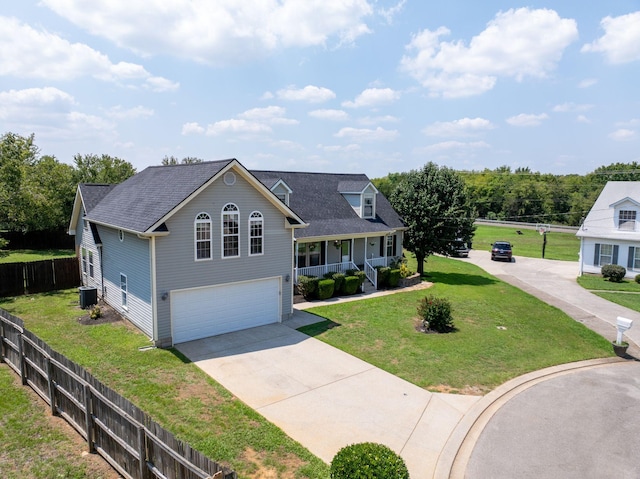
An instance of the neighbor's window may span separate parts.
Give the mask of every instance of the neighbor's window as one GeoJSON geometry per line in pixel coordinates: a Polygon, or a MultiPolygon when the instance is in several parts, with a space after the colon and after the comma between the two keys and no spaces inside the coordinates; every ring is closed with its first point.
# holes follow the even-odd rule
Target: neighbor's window
{"type": "Polygon", "coordinates": [[[394,236],[390,235],[386,237],[386,257],[390,257],[394,256],[394,236]]]}
{"type": "Polygon", "coordinates": [[[373,194],[365,194],[364,196],[363,217],[366,218],[370,218],[374,217],[374,198],[373,194]]]}
{"type": "Polygon", "coordinates": [[[249,255],[259,255],[263,254],[263,246],[264,232],[263,217],[261,213],[257,211],[251,213],[249,220],[249,255]]]}
{"type": "Polygon", "coordinates": [[[92,251],[88,251],[88,259],[89,275],[92,279],[94,276],[94,270],[93,253],[92,251]]]}
{"type": "Polygon", "coordinates": [[[613,245],[609,244],[600,244],[599,261],[599,265],[613,264],[613,245]]]}
{"type": "Polygon", "coordinates": [[[240,256],[239,249],[239,210],[235,204],[229,203],[223,207],[222,214],[222,254],[223,258],[236,257],[240,256]]]}
{"type": "Polygon", "coordinates": [[[83,274],[87,274],[87,250],[84,248],[82,248],[81,251],[82,266],[82,270],[83,274]]]}
{"type": "Polygon", "coordinates": [[[194,232],[195,238],[195,260],[204,260],[211,259],[212,243],[212,237],[211,233],[212,229],[212,224],[210,216],[206,213],[199,213],[195,220],[194,232]]]}
{"type": "Polygon", "coordinates": [[[622,230],[626,230],[633,231],[635,230],[636,212],[635,210],[621,210],[619,213],[619,217],[618,228],[622,230]]]}
{"type": "Polygon", "coordinates": [[[633,256],[633,269],[636,270],[640,270],[640,248],[638,247],[634,247],[636,248],[633,248],[634,253],[633,256]]]}
{"type": "Polygon", "coordinates": [[[120,275],[120,279],[121,299],[122,307],[127,310],[128,304],[128,293],[127,276],[121,273],[120,275]]]}

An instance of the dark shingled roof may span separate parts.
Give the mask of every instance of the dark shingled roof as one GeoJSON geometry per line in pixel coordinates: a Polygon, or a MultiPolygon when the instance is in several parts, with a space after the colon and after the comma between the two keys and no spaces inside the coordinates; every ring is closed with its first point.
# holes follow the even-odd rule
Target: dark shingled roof
{"type": "Polygon", "coordinates": [[[376,198],[376,219],[361,219],[340,192],[349,192],[343,188],[349,188],[351,192],[361,192],[370,181],[365,174],[346,174],[263,171],[252,170],[251,173],[266,185],[274,178],[282,179],[292,190],[289,205],[309,226],[295,231],[296,238],[357,234],[376,234],[406,227],[401,219],[384,196],[378,192],[376,198]]]}
{"type": "Polygon", "coordinates": [[[97,184],[81,183],[79,187],[86,213],[90,212],[116,185],[110,184],[97,184]]]}
{"type": "Polygon", "coordinates": [[[136,232],[145,232],[202,186],[232,161],[226,160],[183,165],[153,166],[146,169],[114,187],[87,215],[88,220],[136,232]]]}

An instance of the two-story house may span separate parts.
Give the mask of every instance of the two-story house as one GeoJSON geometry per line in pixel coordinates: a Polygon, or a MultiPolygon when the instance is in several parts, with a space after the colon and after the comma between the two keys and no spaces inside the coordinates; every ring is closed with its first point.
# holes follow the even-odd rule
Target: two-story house
{"type": "Polygon", "coordinates": [[[626,277],[633,277],[640,272],[640,194],[640,182],[624,181],[610,181],[605,186],[583,222],[577,234],[581,241],[580,248],[580,273],[600,273],[602,265],[611,264],[621,265],[627,269],[626,277]]]}

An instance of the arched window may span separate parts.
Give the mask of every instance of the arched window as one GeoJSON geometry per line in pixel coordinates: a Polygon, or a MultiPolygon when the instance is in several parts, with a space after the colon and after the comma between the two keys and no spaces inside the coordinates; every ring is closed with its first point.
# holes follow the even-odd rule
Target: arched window
{"type": "Polygon", "coordinates": [[[236,205],[232,203],[227,203],[222,210],[222,257],[225,258],[236,257],[240,256],[239,247],[239,211],[236,205]]]}
{"type": "Polygon", "coordinates": [[[263,216],[258,210],[251,213],[249,220],[249,255],[262,255],[264,247],[264,221],[263,216]]]}
{"type": "Polygon", "coordinates": [[[196,217],[194,225],[195,255],[195,261],[203,260],[207,260],[211,259],[212,245],[212,237],[211,233],[212,229],[212,224],[210,216],[206,213],[199,213],[196,217]]]}

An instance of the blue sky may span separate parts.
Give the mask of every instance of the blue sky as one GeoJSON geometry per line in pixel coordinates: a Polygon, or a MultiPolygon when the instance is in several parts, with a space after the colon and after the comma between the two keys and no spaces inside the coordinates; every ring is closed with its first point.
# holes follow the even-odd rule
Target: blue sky
{"type": "Polygon", "coordinates": [[[3,3],[0,12],[0,133],[34,134],[41,151],[71,164],[74,154],[109,154],[129,161],[139,170],[161,162],[164,156],[190,156],[210,160],[236,158],[248,168],[286,170],[367,173],[371,178],[418,168],[430,161],[459,170],[493,169],[505,165],[553,174],[586,173],[608,163],[640,161],[640,0],[508,2],[504,1],[350,0],[25,0],[3,3]]]}

